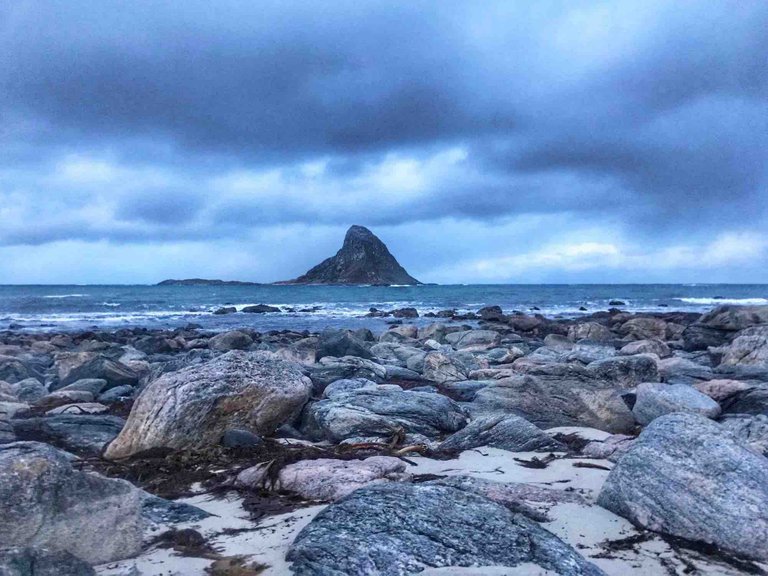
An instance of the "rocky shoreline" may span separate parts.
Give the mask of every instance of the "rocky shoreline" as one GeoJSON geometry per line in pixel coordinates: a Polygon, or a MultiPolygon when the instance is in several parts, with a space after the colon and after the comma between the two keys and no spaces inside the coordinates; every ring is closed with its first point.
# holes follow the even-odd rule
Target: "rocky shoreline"
{"type": "Polygon", "coordinates": [[[368,330],[207,332],[193,325],[177,330],[132,329],[70,333],[0,332],[0,552],[0,575],[173,574],[565,574],[768,574],[768,306],[721,306],[707,313],[630,314],[616,308],[575,319],[550,319],[540,315],[506,312],[494,305],[460,317],[447,311],[427,325],[416,309],[369,312],[395,319],[381,335],[368,330]]]}

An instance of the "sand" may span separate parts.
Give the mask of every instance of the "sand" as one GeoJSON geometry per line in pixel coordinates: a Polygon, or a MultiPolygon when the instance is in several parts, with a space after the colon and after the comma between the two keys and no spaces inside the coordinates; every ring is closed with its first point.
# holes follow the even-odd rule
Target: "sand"
{"type": "MultiPolygon", "coordinates": [[[[454,460],[435,460],[423,457],[409,457],[411,474],[466,475],[501,482],[523,482],[563,490],[575,490],[584,497],[585,504],[564,503],[551,506],[547,512],[552,521],[541,524],[570,544],[611,576],[640,575],[702,574],[708,576],[734,576],[749,573],[728,564],[667,542],[658,535],[636,530],[629,522],[593,504],[609,470],[574,467],[575,462],[586,462],[610,469],[614,465],[608,460],[559,458],[542,469],[526,468],[517,461],[543,457],[542,453],[513,453],[498,449],[485,447],[466,451],[454,460]],[[630,538],[617,549],[606,543],[630,538]]],[[[227,499],[214,499],[201,495],[183,500],[216,515],[202,521],[176,526],[177,528],[192,527],[208,537],[216,549],[224,556],[246,556],[248,560],[267,565],[264,575],[286,575],[290,569],[283,557],[297,533],[325,506],[318,505],[252,522],[241,506],[241,501],[233,492],[227,499]],[[240,530],[234,534],[221,534],[226,529],[240,530]]],[[[201,576],[211,560],[178,556],[174,551],[154,548],[135,559],[96,567],[99,574],[112,576],[134,574],[149,576],[201,576]]],[[[515,568],[493,567],[432,570],[424,574],[467,576],[477,575],[502,576],[549,574],[534,566],[520,566],[515,568]]],[[[578,434],[587,439],[603,440],[607,434],[593,429],[567,428],[554,431],[578,434]]],[[[756,566],[768,571],[768,565],[756,566]]]]}

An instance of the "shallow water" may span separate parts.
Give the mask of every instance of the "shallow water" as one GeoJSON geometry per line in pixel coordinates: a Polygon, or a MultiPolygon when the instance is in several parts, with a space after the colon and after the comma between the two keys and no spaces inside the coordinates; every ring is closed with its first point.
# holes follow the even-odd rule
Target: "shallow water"
{"type": "Polygon", "coordinates": [[[528,311],[535,307],[547,316],[574,316],[609,308],[609,301],[616,299],[624,302],[623,309],[646,312],[679,310],[701,312],[719,304],[768,304],[768,285],[667,284],[663,285],[555,285],[536,285],[359,286],[84,286],[80,285],[44,286],[0,286],[0,329],[12,327],[27,330],[77,330],[94,327],[111,329],[140,326],[154,328],[178,327],[193,321],[209,329],[219,330],[239,326],[249,326],[261,330],[284,329],[319,330],[325,327],[384,327],[382,319],[361,318],[370,308],[389,309],[413,306],[421,313],[453,308],[461,312],[474,311],[483,306],[497,304],[507,311],[515,310],[528,311]],[[214,317],[210,312],[222,306],[242,307],[261,303],[295,310],[270,314],[235,314],[214,317]]]}

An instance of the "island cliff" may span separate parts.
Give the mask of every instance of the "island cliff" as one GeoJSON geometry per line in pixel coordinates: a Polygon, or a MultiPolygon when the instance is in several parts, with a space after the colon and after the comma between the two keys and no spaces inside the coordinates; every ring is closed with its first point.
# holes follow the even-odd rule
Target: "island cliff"
{"type": "Polygon", "coordinates": [[[348,285],[371,284],[394,285],[392,284],[411,285],[422,284],[417,280],[408,274],[389,251],[385,244],[369,230],[363,226],[353,225],[347,231],[342,248],[332,257],[325,260],[298,278],[279,284],[335,284],[348,285]]]}

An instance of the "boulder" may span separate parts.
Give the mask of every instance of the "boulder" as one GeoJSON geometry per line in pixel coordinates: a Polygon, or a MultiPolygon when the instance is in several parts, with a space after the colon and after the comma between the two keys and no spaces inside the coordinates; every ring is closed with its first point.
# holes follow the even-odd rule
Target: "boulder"
{"type": "Polygon", "coordinates": [[[353,379],[345,379],[334,381],[326,387],[323,393],[323,397],[328,398],[332,398],[336,395],[360,389],[374,389],[378,386],[375,382],[362,378],[357,378],[353,379]]]}
{"type": "Polygon", "coordinates": [[[587,371],[598,378],[611,381],[624,388],[630,388],[642,382],[659,382],[659,374],[657,362],[651,355],[635,355],[633,356],[623,356],[610,358],[593,362],[587,365],[587,371]]]}
{"type": "Polygon", "coordinates": [[[684,329],[681,335],[684,350],[689,351],[695,351],[706,350],[711,347],[718,347],[728,342],[734,333],[723,330],[699,324],[692,324],[684,329]]]}
{"type": "Polygon", "coordinates": [[[471,353],[463,352],[445,353],[436,351],[430,352],[424,357],[423,363],[422,374],[425,379],[439,384],[447,382],[456,381],[467,380],[471,372],[478,369],[488,367],[487,361],[483,362],[474,357],[471,353]]]}
{"type": "Polygon", "coordinates": [[[388,576],[415,573],[430,567],[453,566],[516,566],[523,563],[531,563],[565,576],[596,575],[603,573],[561,540],[522,514],[516,514],[504,506],[478,494],[443,485],[427,484],[410,484],[390,482],[365,487],[355,491],[321,511],[296,537],[286,556],[294,573],[300,576],[323,574],[377,574],[388,576]]]}
{"type": "Polygon", "coordinates": [[[470,422],[467,426],[451,435],[439,445],[439,451],[444,452],[457,452],[483,446],[488,446],[515,452],[530,451],[547,451],[560,450],[565,451],[565,447],[540,429],[523,418],[514,415],[494,414],[481,417],[470,422]]]}
{"type": "Polygon", "coordinates": [[[763,561],[768,560],[768,459],[748,450],[720,425],[700,415],[677,413],[658,418],[649,425],[616,464],[608,476],[599,495],[598,504],[643,528],[691,540],[709,543],[736,554],[763,561]]]}
{"type": "Polygon", "coordinates": [[[715,378],[711,368],[687,358],[679,357],[664,358],[658,362],[659,373],[662,380],[669,383],[695,385],[699,382],[706,381],[715,378]]]}
{"type": "Polygon", "coordinates": [[[268,354],[255,352],[231,351],[209,362],[164,375],[149,384],[136,399],[125,427],[117,438],[107,448],[105,455],[109,459],[123,458],[149,448],[198,449],[219,444],[224,431],[231,428],[241,428],[260,435],[270,434],[297,413],[308,399],[311,391],[311,384],[296,365],[279,360],[268,354]]]}
{"type": "Polygon", "coordinates": [[[33,403],[48,394],[48,390],[36,378],[28,378],[14,384],[13,391],[17,398],[22,402],[33,403]]]}
{"type": "Polygon", "coordinates": [[[736,393],[721,401],[721,405],[724,413],[729,414],[735,414],[768,415],[768,387],[755,387],[736,393]]]}
{"type": "Polygon", "coordinates": [[[596,322],[585,322],[573,325],[568,328],[568,339],[573,342],[586,339],[596,342],[610,342],[616,337],[608,328],[596,322]]]}
{"type": "Polygon", "coordinates": [[[697,414],[711,418],[716,418],[721,412],[719,404],[707,396],[687,385],[677,384],[642,383],[636,388],[636,400],[632,410],[634,416],[638,423],[645,425],[661,416],[675,412],[683,412],[697,414]]]}
{"type": "Polygon", "coordinates": [[[369,359],[373,357],[367,343],[349,331],[345,330],[326,330],[320,335],[317,353],[318,360],[324,357],[329,356],[339,358],[347,356],[369,359]]]}
{"type": "Polygon", "coordinates": [[[102,379],[107,381],[106,389],[117,386],[124,385],[134,386],[138,384],[139,376],[132,368],[106,357],[98,352],[68,352],[59,354],[56,359],[55,365],[58,377],[57,389],[82,379],[102,379]]]}
{"type": "Polygon", "coordinates": [[[334,501],[368,484],[387,481],[391,479],[400,480],[407,465],[398,458],[383,456],[373,456],[362,460],[346,460],[326,459],[306,460],[287,465],[280,470],[278,477],[279,489],[295,493],[308,500],[334,501]]]}
{"type": "Polygon", "coordinates": [[[641,340],[638,340],[628,343],[619,350],[619,355],[654,354],[660,358],[666,358],[672,355],[670,348],[662,341],[657,339],[645,339],[641,340]]]}
{"type": "Polygon", "coordinates": [[[562,359],[567,362],[578,361],[584,364],[589,364],[596,361],[605,360],[616,356],[616,350],[612,346],[608,346],[589,340],[581,340],[572,346],[562,359]]]}
{"type": "Polygon", "coordinates": [[[386,376],[386,367],[369,360],[352,356],[346,356],[341,358],[329,357],[323,358],[315,365],[309,368],[309,376],[313,384],[315,393],[320,396],[327,385],[337,380],[363,378],[378,382],[383,380],[386,376]]]}
{"type": "Polygon", "coordinates": [[[582,455],[591,458],[606,459],[615,463],[631,446],[635,439],[633,436],[615,434],[609,436],[603,440],[598,440],[590,441],[581,451],[582,455]]]}
{"type": "Polygon", "coordinates": [[[753,386],[742,381],[726,379],[712,379],[714,380],[701,381],[693,384],[693,387],[700,392],[719,402],[728,398],[739,392],[751,389],[753,386]]]}
{"type": "Polygon", "coordinates": [[[457,349],[468,351],[482,351],[491,349],[497,347],[500,342],[500,337],[499,333],[491,330],[467,330],[463,331],[450,333],[445,336],[445,342],[457,349]]]}
{"type": "Polygon", "coordinates": [[[506,318],[500,306],[496,305],[486,306],[478,310],[477,314],[479,315],[482,320],[489,321],[496,321],[494,322],[504,321],[506,318]]]}
{"type": "Polygon", "coordinates": [[[109,389],[98,396],[97,401],[101,403],[110,404],[124,399],[133,397],[136,390],[134,387],[128,386],[120,386],[109,389]]]}
{"type": "Polygon", "coordinates": [[[730,344],[722,346],[718,351],[722,355],[720,363],[721,366],[752,366],[768,368],[768,326],[760,326],[758,327],[748,328],[739,332],[730,344]]]}
{"type": "Polygon", "coordinates": [[[709,312],[701,316],[697,323],[712,329],[728,331],[738,331],[755,326],[763,324],[768,324],[768,306],[750,306],[724,305],[715,308],[709,312]]]}
{"type": "Polygon", "coordinates": [[[750,415],[737,414],[733,415],[729,415],[720,420],[720,424],[740,441],[744,446],[757,453],[768,456],[768,416],[763,414],[757,415],[750,415]]]}
{"type": "Polygon", "coordinates": [[[44,548],[22,547],[0,548],[0,575],[5,576],[95,576],[96,572],[88,563],[65,551],[54,551],[44,548]]]}
{"type": "Polygon", "coordinates": [[[302,431],[314,440],[326,439],[336,442],[353,437],[373,437],[388,438],[401,431],[408,433],[418,433],[432,438],[444,433],[454,432],[466,425],[467,417],[458,404],[443,395],[403,391],[396,387],[378,386],[374,388],[363,388],[335,394],[330,398],[309,404],[303,414],[302,431]]]}
{"type": "Polygon", "coordinates": [[[251,337],[243,332],[235,330],[218,334],[209,339],[208,346],[211,350],[221,351],[240,350],[244,350],[249,348],[254,341],[251,337]]]}
{"type": "Polygon", "coordinates": [[[29,378],[33,376],[32,372],[20,359],[10,356],[4,355],[0,355],[0,380],[13,384],[29,378]]]}
{"type": "Polygon", "coordinates": [[[470,402],[474,399],[477,392],[485,387],[495,385],[495,380],[464,380],[456,382],[445,382],[439,385],[439,390],[454,400],[461,402],[470,402]]]}
{"type": "Polygon", "coordinates": [[[526,365],[527,374],[521,374],[496,381],[493,386],[484,387],[477,392],[471,406],[473,411],[513,413],[522,417],[543,429],[560,426],[588,426],[614,433],[631,432],[635,426],[635,420],[622,397],[623,389],[621,383],[597,378],[585,368],[575,364],[545,364],[541,365],[526,365]]]}
{"type": "Polygon", "coordinates": [[[625,339],[638,340],[646,340],[653,339],[662,341],[667,339],[667,323],[663,320],[657,318],[645,317],[636,317],[625,322],[620,326],[619,331],[625,339]]]}
{"type": "Polygon", "coordinates": [[[68,391],[83,391],[90,392],[95,397],[99,395],[106,387],[108,383],[103,379],[81,379],[58,389],[57,392],[68,391]]]}
{"type": "Polygon", "coordinates": [[[12,424],[14,432],[20,440],[38,441],[52,444],[65,450],[88,455],[100,455],[106,445],[115,439],[125,425],[125,420],[116,416],[104,415],[83,415],[61,414],[59,415],[14,420],[12,424]]]}
{"type": "Polygon", "coordinates": [[[103,563],[135,556],[141,552],[143,523],[141,492],[126,481],[105,478],[100,475],[78,471],[71,465],[72,456],[45,444],[33,442],[17,442],[0,446],[0,518],[0,542],[7,546],[31,546],[48,548],[54,551],[67,551],[81,559],[91,563],[103,563]]]}

